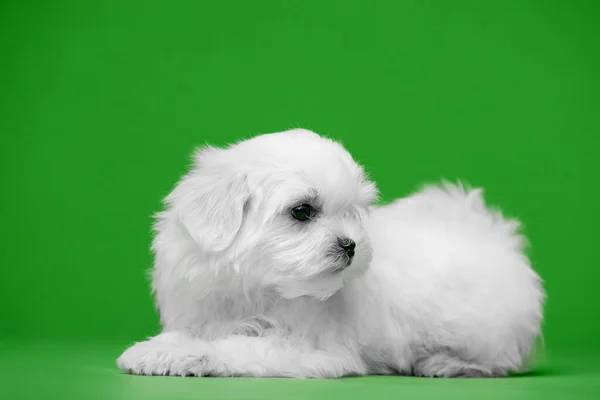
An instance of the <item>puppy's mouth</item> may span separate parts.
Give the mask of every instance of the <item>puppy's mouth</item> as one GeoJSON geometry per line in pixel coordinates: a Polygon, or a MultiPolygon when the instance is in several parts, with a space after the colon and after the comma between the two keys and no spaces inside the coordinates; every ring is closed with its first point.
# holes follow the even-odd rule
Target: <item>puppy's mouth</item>
{"type": "Polygon", "coordinates": [[[339,274],[351,266],[354,257],[351,257],[346,254],[341,255],[337,254],[332,257],[331,265],[323,272],[326,274],[339,274]]]}

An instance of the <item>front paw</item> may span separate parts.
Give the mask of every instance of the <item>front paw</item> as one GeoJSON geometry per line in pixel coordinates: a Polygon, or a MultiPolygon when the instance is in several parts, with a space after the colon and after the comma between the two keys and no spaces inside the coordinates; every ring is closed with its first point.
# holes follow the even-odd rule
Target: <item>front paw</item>
{"type": "Polygon", "coordinates": [[[210,375],[211,370],[208,356],[202,355],[192,354],[174,346],[154,340],[149,340],[142,342],[136,343],[125,351],[117,360],[117,365],[123,372],[138,375],[156,375],[187,376],[203,376],[210,375]]]}

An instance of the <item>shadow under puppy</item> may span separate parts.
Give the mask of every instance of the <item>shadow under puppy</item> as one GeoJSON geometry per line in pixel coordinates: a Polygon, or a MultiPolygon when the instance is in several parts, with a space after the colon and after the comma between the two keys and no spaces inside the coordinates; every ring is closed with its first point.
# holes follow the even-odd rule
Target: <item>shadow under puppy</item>
{"type": "Polygon", "coordinates": [[[500,376],[524,368],[540,330],[544,298],[541,282],[523,252],[524,238],[518,233],[519,223],[485,206],[480,190],[467,190],[458,185],[429,186],[414,194],[379,208],[373,205],[377,191],[358,164],[340,144],[306,130],[298,129],[261,135],[223,149],[207,147],[196,152],[193,166],[166,198],[164,211],[158,213],[155,227],[153,285],[163,327],[160,334],[130,347],[117,359],[118,366],[127,373],[149,375],[295,377],[326,378],[370,374],[409,374],[423,376],[455,377],[500,376]]]}

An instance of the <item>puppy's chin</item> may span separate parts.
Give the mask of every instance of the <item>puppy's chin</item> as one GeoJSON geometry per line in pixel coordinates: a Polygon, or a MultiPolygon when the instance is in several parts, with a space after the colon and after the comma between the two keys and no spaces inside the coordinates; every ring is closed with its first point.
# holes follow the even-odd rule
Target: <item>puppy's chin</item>
{"type": "Polygon", "coordinates": [[[313,279],[303,281],[293,280],[285,280],[279,283],[276,287],[276,289],[283,298],[292,299],[304,296],[312,297],[323,301],[328,299],[343,287],[343,280],[341,276],[331,275],[313,279]]]}
{"type": "Polygon", "coordinates": [[[273,286],[282,297],[287,299],[291,299],[304,296],[312,297],[323,301],[329,298],[342,288],[346,282],[359,277],[364,274],[368,267],[369,256],[364,257],[367,262],[359,264],[354,262],[349,266],[342,269],[337,266],[333,266],[329,269],[324,271],[318,275],[304,278],[293,277],[279,278],[273,286]]]}

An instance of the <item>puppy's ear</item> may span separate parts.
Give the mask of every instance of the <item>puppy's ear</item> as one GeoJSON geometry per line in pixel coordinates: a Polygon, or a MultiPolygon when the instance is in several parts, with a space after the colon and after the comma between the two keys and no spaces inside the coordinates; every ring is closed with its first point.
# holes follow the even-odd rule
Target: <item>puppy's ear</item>
{"type": "Polygon", "coordinates": [[[181,223],[197,243],[206,250],[215,252],[223,250],[232,243],[241,227],[246,207],[250,196],[250,192],[245,174],[230,172],[225,168],[213,168],[196,164],[196,169],[183,179],[172,195],[177,198],[175,206],[181,223]]]}

